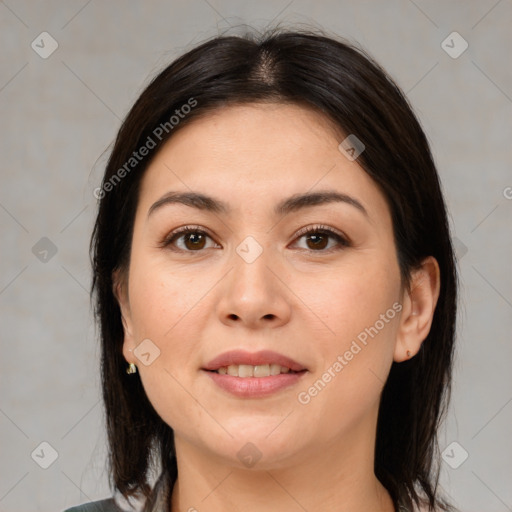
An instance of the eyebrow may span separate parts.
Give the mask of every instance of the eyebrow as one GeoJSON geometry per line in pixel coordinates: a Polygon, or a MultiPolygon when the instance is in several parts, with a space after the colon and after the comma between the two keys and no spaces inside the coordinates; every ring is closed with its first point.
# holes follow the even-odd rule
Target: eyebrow
{"type": "MultiPolygon", "coordinates": [[[[281,216],[307,208],[315,206],[339,202],[351,205],[368,217],[368,213],[360,201],[346,194],[330,190],[313,192],[295,194],[279,202],[274,209],[275,216],[281,216]]],[[[223,201],[198,192],[180,192],[170,191],[163,196],[152,205],[148,211],[148,217],[157,210],[167,205],[176,204],[182,204],[194,208],[215,213],[227,215],[231,212],[230,206],[223,201]]]]}

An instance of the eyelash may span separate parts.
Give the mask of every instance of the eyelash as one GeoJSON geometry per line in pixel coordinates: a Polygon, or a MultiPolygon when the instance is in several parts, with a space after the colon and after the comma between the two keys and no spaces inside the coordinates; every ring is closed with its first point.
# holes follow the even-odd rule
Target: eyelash
{"type": "MultiPolygon", "coordinates": [[[[351,244],[347,237],[329,227],[322,225],[320,225],[303,228],[295,235],[296,238],[300,238],[311,233],[326,235],[336,240],[339,246],[321,250],[303,249],[311,253],[323,253],[328,254],[351,246],[351,244]]],[[[213,238],[205,231],[198,226],[185,226],[177,229],[164,238],[164,239],[158,246],[162,248],[170,248],[170,250],[177,252],[198,253],[203,251],[205,249],[202,249],[195,251],[169,247],[178,239],[184,235],[192,233],[205,235],[211,239],[213,238]]]]}

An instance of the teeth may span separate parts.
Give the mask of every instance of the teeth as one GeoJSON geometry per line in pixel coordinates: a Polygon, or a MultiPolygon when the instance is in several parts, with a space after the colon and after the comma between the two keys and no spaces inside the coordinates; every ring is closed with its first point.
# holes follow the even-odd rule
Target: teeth
{"type": "Polygon", "coordinates": [[[270,375],[277,375],[281,373],[282,372],[287,374],[288,368],[284,367],[279,366],[281,365],[275,364],[271,364],[270,367],[270,375]]]}
{"type": "Polygon", "coordinates": [[[265,377],[277,375],[281,373],[290,373],[288,372],[297,373],[292,371],[287,367],[280,366],[279,364],[267,364],[263,365],[254,366],[250,365],[230,365],[227,367],[222,367],[215,371],[220,374],[225,374],[242,378],[251,377],[265,377]]]}
{"type": "MultiPolygon", "coordinates": [[[[257,367],[255,365],[254,367],[250,365],[239,365],[238,367],[238,377],[253,377],[257,367]]],[[[235,366],[232,370],[229,366],[228,369],[228,374],[229,372],[231,376],[233,373],[237,371],[237,369],[235,366]],[[230,372],[231,369],[231,374],[230,372]]]]}

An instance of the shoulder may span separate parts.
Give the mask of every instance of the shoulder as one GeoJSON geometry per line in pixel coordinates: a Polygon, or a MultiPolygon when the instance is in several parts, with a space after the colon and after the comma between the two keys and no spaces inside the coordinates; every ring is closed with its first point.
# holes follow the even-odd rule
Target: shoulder
{"type": "MultiPolygon", "coordinates": [[[[427,504],[423,503],[417,508],[414,508],[413,511],[416,512],[429,512],[430,510],[427,504]]],[[[434,512],[442,512],[441,509],[438,509],[437,506],[434,510],[434,512]]]]}
{"type": "MultiPolygon", "coordinates": [[[[398,509],[399,512],[430,512],[431,510],[428,505],[428,504],[422,501],[419,505],[415,505],[412,501],[407,495],[407,497],[401,496],[403,497],[399,500],[398,509]]],[[[436,508],[435,507],[434,512],[442,512],[440,509],[436,508]]]]}
{"type": "Polygon", "coordinates": [[[116,504],[113,498],[108,499],[91,502],[76,506],[65,510],[64,512],[123,512],[116,504]]]}

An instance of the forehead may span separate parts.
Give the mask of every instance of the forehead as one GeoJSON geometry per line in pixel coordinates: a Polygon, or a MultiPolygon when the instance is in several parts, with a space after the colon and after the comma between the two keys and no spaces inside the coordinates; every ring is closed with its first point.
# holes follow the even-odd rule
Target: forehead
{"type": "Polygon", "coordinates": [[[262,103],[224,107],[193,121],[176,132],[159,151],[146,171],[141,184],[140,206],[147,211],[153,203],[169,190],[195,191],[221,198],[233,205],[233,209],[238,210],[245,205],[265,204],[269,201],[274,204],[284,197],[317,189],[335,189],[343,193],[357,194],[361,202],[367,202],[369,207],[386,208],[385,200],[374,182],[355,161],[350,161],[339,151],[338,145],[346,136],[330,119],[311,108],[289,104],[262,103]]]}

